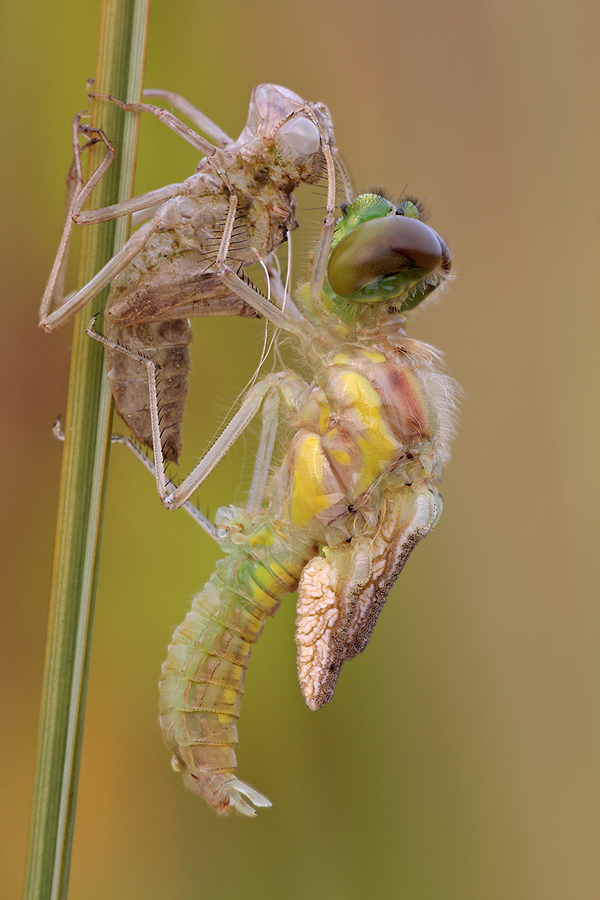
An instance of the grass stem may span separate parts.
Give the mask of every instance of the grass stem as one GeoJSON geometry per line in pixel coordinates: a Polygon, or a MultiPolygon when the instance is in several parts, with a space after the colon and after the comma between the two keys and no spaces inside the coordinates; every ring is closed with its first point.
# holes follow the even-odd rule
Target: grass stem
{"type": "MultiPolygon", "coordinates": [[[[105,477],[111,433],[111,399],[103,368],[102,347],[84,334],[91,315],[103,311],[106,291],[76,317],[65,432],[66,437],[62,473],[35,781],[24,891],[24,900],[62,900],[67,897],[92,629],[100,545],[105,477]]],[[[149,14],[150,0],[102,0],[95,89],[129,101],[138,101],[141,95],[149,14]]],[[[139,116],[124,112],[110,102],[97,100],[92,107],[92,122],[103,129],[119,153],[91,197],[94,207],[102,207],[128,198],[132,194],[139,116]]],[[[125,242],[128,223],[123,219],[84,229],[79,270],[79,285],[86,283],[125,242]]],[[[90,172],[97,166],[104,149],[101,144],[89,151],[90,172]]]]}

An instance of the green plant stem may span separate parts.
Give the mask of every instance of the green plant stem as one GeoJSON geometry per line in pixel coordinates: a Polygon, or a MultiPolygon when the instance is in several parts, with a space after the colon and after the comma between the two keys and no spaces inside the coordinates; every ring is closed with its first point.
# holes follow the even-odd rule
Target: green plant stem
{"type": "MultiPolygon", "coordinates": [[[[59,509],[34,793],[24,893],[25,900],[56,900],[67,897],[95,594],[100,542],[105,475],[110,439],[111,401],[103,367],[102,347],[84,334],[91,315],[104,309],[105,293],[79,314],[75,323],[59,509]]],[[[150,0],[102,0],[95,89],[133,102],[141,97],[150,0]]],[[[96,101],[92,109],[92,122],[102,128],[118,151],[118,156],[92,195],[93,207],[106,206],[132,196],[139,117],[124,112],[109,101],[96,101]]],[[[121,219],[84,229],[78,284],[86,283],[126,240],[127,221],[121,219]]],[[[103,144],[90,150],[90,171],[97,166],[104,151],[103,144]]]]}

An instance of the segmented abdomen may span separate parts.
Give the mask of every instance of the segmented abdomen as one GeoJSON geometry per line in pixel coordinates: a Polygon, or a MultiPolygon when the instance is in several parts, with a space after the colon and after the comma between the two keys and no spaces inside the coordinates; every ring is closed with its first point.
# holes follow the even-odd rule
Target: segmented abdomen
{"type": "MultiPolygon", "coordinates": [[[[166,743],[173,752],[172,766],[183,773],[186,786],[204,799],[219,812],[228,812],[232,806],[245,814],[253,815],[254,811],[241,795],[247,796],[255,805],[271,805],[264,797],[235,777],[236,761],[234,748],[238,741],[237,726],[246,670],[253,645],[260,635],[267,617],[277,612],[284,595],[294,591],[307,557],[302,553],[294,558],[283,541],[273,540],[273,532],[263,526],[252,526],[252,534],[243,534],[238,528],[232,540],[226,540],[224,548],[228,555],[217,563],[216,571],[204,588],[194,599],[190,611],[175,633],[163,666],[160,684],[160,721],[166,743]]],[[[224,513],[236,518],[233,527],[237,529],[242,517],[229,507],[224,513]]]]}
{"type": "MultiPolygon", "coordinates": [[[[168,462],[177,462],[181,449],[181,423],[188,386],[188,375],[191,366],[189,348],[192,336],[189,321],[184,318],[142,324],[122,328],[116,325],[107,317],[105,327],[107,337],[129,348],[140,352],[160,367],[158,380],[160,421],[164,459],[168,462]]],[[[152,446],[150,407],[147,370],[144,364],[132,359],[121,352],[106,348],[107,374],[115,401],[120,414],[136,438],[147,446],[152,446]]]]}

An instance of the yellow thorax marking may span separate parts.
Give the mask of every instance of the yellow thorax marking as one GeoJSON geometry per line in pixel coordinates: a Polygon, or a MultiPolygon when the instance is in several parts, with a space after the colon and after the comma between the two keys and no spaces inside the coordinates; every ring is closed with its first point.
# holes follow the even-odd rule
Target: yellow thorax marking
{"type": "MultiPolygon", "coordinates": [[[[295,456],[291,510],[291,521],[303,528],[317,515],[337,501],[334,484],[326,485],[329,466],[327,456],[341,468],[346,468],[345,480],[352,485],[353,500],[371,486],[398,454],[400,445],[391,432],[383,416],[381,398],[367,377],[348,366],[349,355],[340,353],[334,358],[344,365],[333,366],[329,383],[333,397],[331,404],[326,398],[325,392],[321,390],[319,398],[318,434],[307,434],[298,444],[295,456]],[[335,420],[339,415],[347,422],[354,421],[354,427],[348,429],[348,436],[359,451],[359,458],[344,448],[342,440],[336,445],[340,430],[335,420]],[[327,438],[327,455],[323,448],[322,436],[327,438]]],[[[367,355],[378,363],[382,354],[375,352],[367,355]]]]}
{"type": "MultiPolygon", "coordinates": [[[[377,351],[362,349],[360,355],[374,363],[385,363],[386,359],[385,355],[379,351],[377,351]]],[[[351,365],[354,358],[350,353],[340,352],[335,354],[332,360],[332,365],[341,366],[351,365]]]]}
{"type": "Polygon", "coordinates": [[[386,467],[398,454],[400,445],[391,433],[382,415],[381,398],[366,376],[355,371],[346,371],[341,376],[344,404],[348,409],[352,409],[360,421],[361,426],[356,435],[356,444],[362,455],[362,461],[355,486],[357,496],[372,485],[386,467]]]}
{"type": "Polygon", "coordinates": [[[292,499],[290,511],[290,515],[292,522],[300,527],[305,527],[313,517],[331,504],[331,495],[325,492],[324,477],[324,459],[320,439],[315,435],[308,434],[304,437],[297,452],[294,469],[292,499]]]}

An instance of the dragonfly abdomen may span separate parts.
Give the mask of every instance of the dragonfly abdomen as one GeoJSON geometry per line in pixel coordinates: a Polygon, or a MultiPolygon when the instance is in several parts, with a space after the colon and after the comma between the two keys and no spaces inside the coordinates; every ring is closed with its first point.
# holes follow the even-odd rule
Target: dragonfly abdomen
{"type": "Polygon", "coordinates": [[[163,667],[160,685],[161,703],[161,725],[166,743],[173,752],[173,767],[183,773],[186,786],[220,812],[228,812],[233,807],[246,814],[253,815],[254,809],[243,799],[243,794],[256,805],[270,805],[266,798],[235,777],[236,761],[234,747],[238,742],[237,727],[246,670],[252,648],[262,632],[267,617],[275,614],[284,596],[295,589],[306,558],[305,554],[292,559],[289,548],[265,531],[264,536],[272,546],[264,547],[260,528],[253,527],[252,534],[243,535],[236,529],[233,542],[225,540],[227,556],[218,562],[215,572],[202,591],[194,598],[190,612],[176,631],[163,667]]]}

